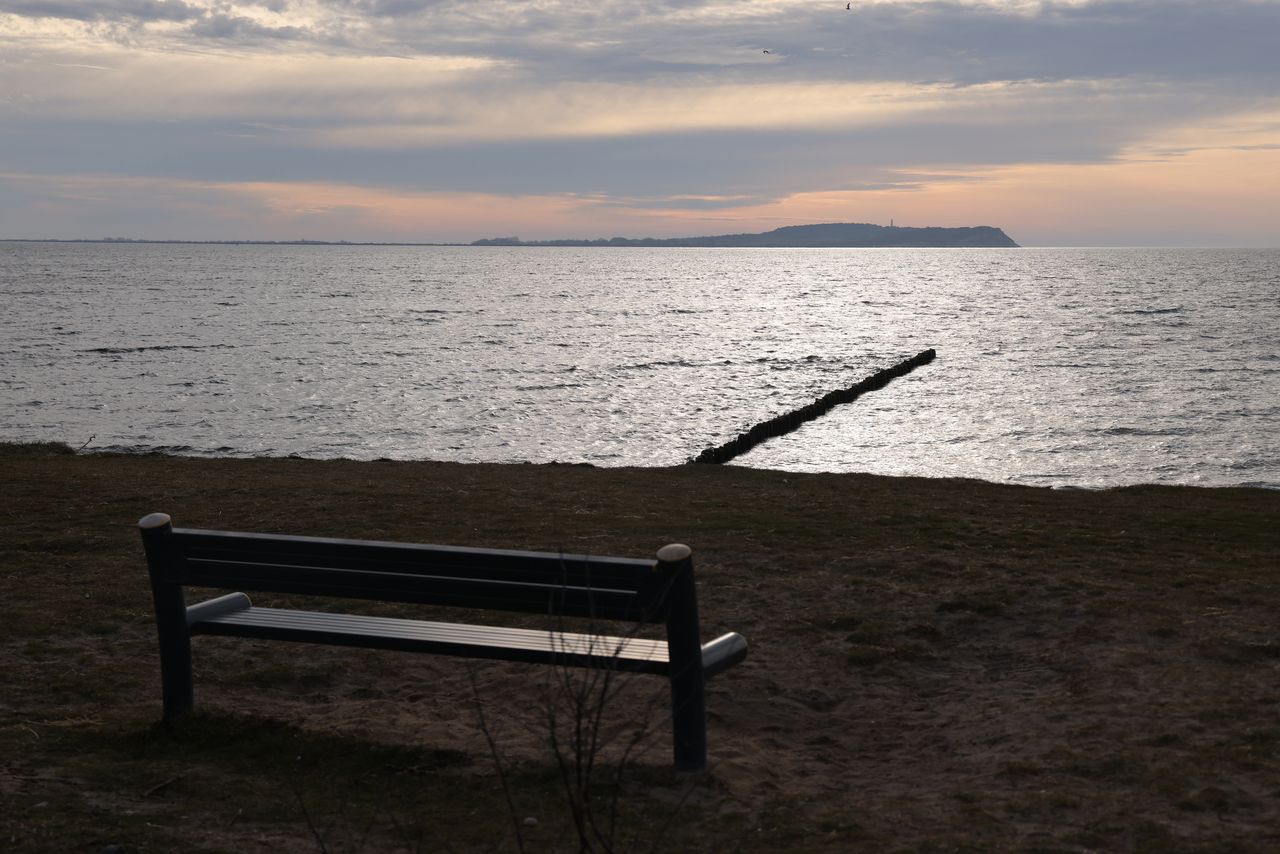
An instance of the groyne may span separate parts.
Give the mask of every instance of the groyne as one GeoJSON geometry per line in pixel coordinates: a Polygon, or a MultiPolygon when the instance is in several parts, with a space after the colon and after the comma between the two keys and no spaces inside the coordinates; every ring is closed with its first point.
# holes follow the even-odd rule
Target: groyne
{"type": "Polygon", "coordinates": [[[811,403],[755,425],[728,442],[705,450],[687,462],[718,464],[725,463],[757,446],[768,439],[786,434],[819,417],[838,405],[851,402],[866,393],[882,388],[894,379],[932,361],[936,355],[935,350],[930,348],[889,368],[880,371],[852,386],[830,392],[811,403]]]}

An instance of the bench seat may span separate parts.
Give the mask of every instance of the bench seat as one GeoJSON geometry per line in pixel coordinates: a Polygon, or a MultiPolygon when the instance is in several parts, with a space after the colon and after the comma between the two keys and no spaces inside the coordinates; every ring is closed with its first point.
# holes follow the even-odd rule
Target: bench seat
{"type": "Polygon", "coordinates": [[[404,651],[542,663],[576,664],[598,667],[615,657],[619,669],[664,675],[668,670],[668,649],[665,641],[426,621],[372,616],[251,606],[190,624],[191,633],[379,648],[404,651]]]}
{"type": "MultiPolygon", "coordinates": [[[[665,675],[670,672],[668,646],[665,640],[439,622],[253,606],[246,595],[235,593],[188,607],[189,633],[353,646],[457,656],[600,668],[609,667],[625,671],[665,675]]],[[[702,646],[704,676],[709,678],[745,658],[746,645],[736,633],[728,633],[702,646]]]]}

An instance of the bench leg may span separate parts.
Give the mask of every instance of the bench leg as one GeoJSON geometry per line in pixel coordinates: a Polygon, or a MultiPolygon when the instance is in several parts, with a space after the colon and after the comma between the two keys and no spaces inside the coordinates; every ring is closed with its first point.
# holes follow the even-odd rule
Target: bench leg
{"type": "Polygon", "coordinates": [[[163,716],[166,721],[193,709],[194,700],[190,637],[186,621],[186,610],[181,587],[174,585],[166,585],[154,590],[155,597],[162,684],[163,716]]]}
{"type": "Polygon", "coordinates": [[[667,632],[672,700],[672,723],[675,767],[680,770],[701,771],[707,768],[707,749],[703,666],[695,586],[690,550],[684,545],[670,545],[658,552],[660,566],[667,578],[670,607],[667,622],[667,632]]]}
{"type": "Polygon", "coordinates": [[[683,672],[672,671],[671,680],[672,702],[672,724],[675,767],[679,770],[690,771],[701,771],[707,768],[707,744],[704,690],[701,665],[699,661],[683,668],[683,672]]]}
{"type": "Polygon", "coordinates": [[[170,583],[153,583],[153,591],[161,668],[163,716],[166,721],[191,710],[194,702],[190,635],[187,623],[183,587],[170,583]]]}
{"type": "Polygon", "coordinates": [[[183,638],[186,643],[174,644],[172,648],[166,650],[165,640],[161,640],[161,664],[163,711],[163,716],[166,721],[192,710],[194,703],[194,698],[189,639],[183,638]]]}
{"type": "Polygon", "coordinates": [[[138,522],[146,554],[153,595],[160,654],[164,719],[168,720],[193,708],[193,700],[190,637],[187,621],[187,612],[182,585],[170,580],[174,555],[172,546],[173,532],[170,516],[153,512],[138,522]]]}

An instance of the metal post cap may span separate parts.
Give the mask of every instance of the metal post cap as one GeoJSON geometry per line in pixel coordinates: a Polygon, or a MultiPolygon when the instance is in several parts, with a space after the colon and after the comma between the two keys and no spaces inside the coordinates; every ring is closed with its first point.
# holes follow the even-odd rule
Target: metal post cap
{"type": "Polygon", "coordinates": [[[668,544],[657,551],[657,560],[664,562],[678,562],[687,559],[691,554],[691,548],[683,544],[668,544]]]}

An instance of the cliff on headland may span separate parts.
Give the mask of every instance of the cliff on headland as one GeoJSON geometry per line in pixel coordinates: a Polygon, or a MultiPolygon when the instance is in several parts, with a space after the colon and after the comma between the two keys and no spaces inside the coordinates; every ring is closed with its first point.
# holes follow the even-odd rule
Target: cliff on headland
{"type": "Polygon", "coordinates": [[[659,238],[563,239],[539,241],[523,241],[516,237],[491,238],[474,241],[473,246],[559,246],[684,247],[860,248],[945,248],[949,247],[988,248],[1015,247],[1019,246],[998,227],[986,226],[946,228],[942,227],[900,227],[858,223],[828,223],[783,227],[762,233],[680,238],[659,238]]]}

